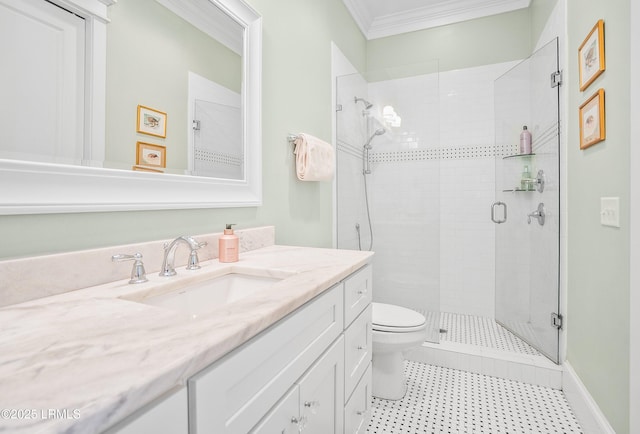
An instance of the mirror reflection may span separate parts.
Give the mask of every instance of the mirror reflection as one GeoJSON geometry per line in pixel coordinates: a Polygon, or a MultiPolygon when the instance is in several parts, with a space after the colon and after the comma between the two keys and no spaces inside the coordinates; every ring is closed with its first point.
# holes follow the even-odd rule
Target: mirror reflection
{"type": "Polygon", "coordinates": [[[110,22],[107,26],[105,147],[87,145],[85,118],[86,95],[84,78],[85,20],[49,2],[23,2],[15,0],[0,0],[0,54],[13,68],[0,68],[0,89],[3,101],[0,118],[0,158],[203,176],[239,180],[245,177],[245,163],[243,129],[243,27],[207,0],[122,0],[109,7],[110,22]]]}

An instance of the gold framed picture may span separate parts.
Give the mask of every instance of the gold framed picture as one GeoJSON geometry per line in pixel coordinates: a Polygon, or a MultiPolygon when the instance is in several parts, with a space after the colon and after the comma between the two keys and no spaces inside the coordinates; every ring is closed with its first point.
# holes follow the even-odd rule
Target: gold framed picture
{"type": "Polygon", "coordinates": [[[163,112],[141,105],[137,105],[137,132],[163,138],[166,138],[167,113],[163,112]]]}
{"type": "Polygon", "coordinates": [[[166,168],[166,147],[161,145],[152,144],[143,142],[136,142],[136,165],[148,166],[152,168],[166,168]]]}
{"type": "Polygon", "coordinates": [[[579,78],[580,90],[584,91],[605,69],[604,30],[604,22],[601,18],[592,29],[578,49],[579,65],[579,78]]]}
{"type": "Polygon", "coordinates": [[[580,131],[580,149],[585,149],[606,139],[605,124],[605,110],[604,89],[601,88],[579,107],[580,131]]]}

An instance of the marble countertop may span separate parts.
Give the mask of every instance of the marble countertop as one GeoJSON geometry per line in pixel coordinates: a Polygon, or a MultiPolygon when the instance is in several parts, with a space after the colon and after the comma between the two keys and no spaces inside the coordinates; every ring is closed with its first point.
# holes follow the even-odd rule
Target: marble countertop
{"type": "Polygon", "coordinates": [[[172,388],[185,385],[188,378],[369,262],[372,256],[371,252],[283,246],[270,246],[241,254],[240,262],[225,265],[215,260],[203,262],[201,270],[189,271],[179,268],[177,277],[165,278],[152,274],[146,284],[130,285],[124,280],[0,308],[0,432],[26,432],[49,433],[70,432],[89,433],[102,431],[172,388]],[[242,272],[285,278],[269,288],[194,319],[174,311],[133,301],[166,289],[228,272],[242,272]],[[47,417],[50,408],[57,412],[57,417],[47,417]]]}

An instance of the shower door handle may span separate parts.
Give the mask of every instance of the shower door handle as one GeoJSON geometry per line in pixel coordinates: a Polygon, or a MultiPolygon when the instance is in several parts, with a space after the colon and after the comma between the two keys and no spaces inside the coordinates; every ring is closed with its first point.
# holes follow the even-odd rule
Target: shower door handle
{"type": "Polygon", "coordinates": [[[507,219],[507,207],[506,203],[499,201],[492,203],[491,210],[491,219],[494,223],[498,224],[505,223],[507,219]],[[496,219],[496,214],[495,212],[496,206],[501,206],[504,208],[503,219],[499,220],[496,219]]]}

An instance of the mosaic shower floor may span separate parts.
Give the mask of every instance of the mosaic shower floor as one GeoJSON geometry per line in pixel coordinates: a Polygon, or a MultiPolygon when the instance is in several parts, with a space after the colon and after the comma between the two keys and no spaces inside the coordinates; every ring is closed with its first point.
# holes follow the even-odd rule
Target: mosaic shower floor
{"type": "MultiPolygon", "coordinates": [[[[440,342],[453,342],[461,344],[473,345],[520,354],[535,356],[543,356],[534,348],[491,318],[469,315],[441,312],[439,315],[439,328],[445,331],[440,334],[440,342]]],[[[427,318],[427,322],[434,322],[438,314],[422,311],[421,313],[427,318]]]]}
{"type": "Polygon", "coordinates": [[[407,377],[408,391],[403,400],[391,401],[373,398],[371,420],[366,432],[370,434],[416,434],[420,433],[437,434],[443,433],[494,434],[528,434],[583,433],[566,399],[561,391],[545,387],[411,361],[405,361],[405,373],[407,377]]]}
{"type": "Polygon", "coordinates": [[[441,334],[441,340],[485,347],[521,354],[532,355],[541,355],[537,350],[508,330],[490,318],[468,315],[464,315],[449,313],[441,313],[440,322],[440,328],[447,331],[441,334]]]}

